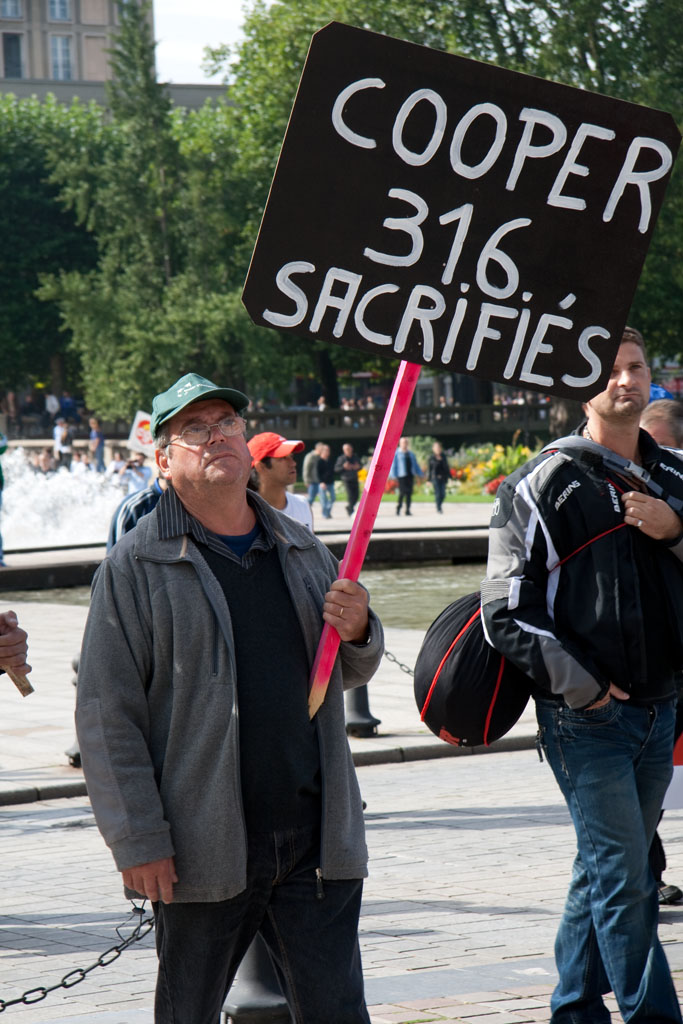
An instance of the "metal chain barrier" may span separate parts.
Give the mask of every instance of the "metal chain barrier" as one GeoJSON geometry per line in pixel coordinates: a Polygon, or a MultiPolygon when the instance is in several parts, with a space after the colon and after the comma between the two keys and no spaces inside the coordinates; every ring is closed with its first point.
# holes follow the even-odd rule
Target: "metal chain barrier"
{"type": "Polygon", "coordinates": [[[414,675],[414,670],[409,666],[402,662],[394,655],[389,651],[385,649],[384,655],[388,660],[394,664],[403,672],[409,675],[414,675]]]}
{"type": "Polygon", "coordinates": [[[53,992],[62,989],[68,989],[85,980],[88,975],[97,967],[105,967],[114,962],[129,946],[145,937],[154,926],[154,917],[144,917],[144,903],[139,907],[134,904],[130,917],[139,917],[138,923],[127,938],[123,938],[121,931],[128,921],[116,928],[117,934],[122,941],[117,945],[112,946],[99,956],[96,962],[85,968],[77,968],[70,971],[57,983],[48,987],[39,986],[26,991],[23,995],[11,1000],[4,1000],[0,998],[0,1014],[13,1005],[30,1005],[40,1002],[53,992]]]}

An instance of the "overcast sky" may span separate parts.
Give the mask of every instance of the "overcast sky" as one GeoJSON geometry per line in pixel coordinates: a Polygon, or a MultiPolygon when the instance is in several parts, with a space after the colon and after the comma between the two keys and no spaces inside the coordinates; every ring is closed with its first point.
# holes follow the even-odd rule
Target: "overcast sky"
{"type": "Polygon", "coordinates": [[[233,43],[239,39],[242,19],[242,0],[155,0],[154,7],[157,69],[159,81],[171,81],[175,83],[205,83],[212,81],[217,85],[221,78],[209,80],[202,74],[201,65],[204,46],[222,43],[233,43]]]}

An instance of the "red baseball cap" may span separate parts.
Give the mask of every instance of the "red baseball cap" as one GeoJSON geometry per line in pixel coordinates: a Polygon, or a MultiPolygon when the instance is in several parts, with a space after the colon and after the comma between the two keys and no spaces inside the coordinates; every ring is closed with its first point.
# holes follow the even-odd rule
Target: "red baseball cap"
{"type": "Polygon", "coordinates": [[[247,444],[252,456],[252,464],[258,462],[267,457],[281,458],[304,449],[304,442],[300,440],[288,440],[284,437],[274,432],[263,432],[252,437],[247,444]]]}

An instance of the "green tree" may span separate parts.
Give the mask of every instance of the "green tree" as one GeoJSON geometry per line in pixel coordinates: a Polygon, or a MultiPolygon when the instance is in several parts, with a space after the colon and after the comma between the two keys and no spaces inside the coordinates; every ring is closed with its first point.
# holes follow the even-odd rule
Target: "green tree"
{"type": "Polygon", "coordinates": [[[68,109],[49,97],[43,104],[34,99],[20,100],[10,94],[1,94],[0,101],[0,275],[2,297],[0,304],[0,347],[5,354],[0,366],[0,387],[15,389],[27,383],[51,379],[52,386],[59,391],[65,383],[72,386],[76,381],[65,377],[65,359],[69,336],[61,330],[59,312],[55,304],[40,302],[35,295],[41,273],[56,272],[59,268],[86,269],[94,264],[96,251],[91,237],[59,203],[57,186],[50,182],[45,149],[48,141],[57,148],[76,138],[87,134],[96,117],[94,110],[75,103],[68,109]]]}
{"type": "Polygon", "coordinates": [[[152,335],[147,352],[144,347],[163,303],[164,289],[171,282],[178,255],[172,196],[179,168],[177,149],[170,132],[170,100],[165,90],[154,81],[154,47],[144,5],[120,4],[120,28],[111,57],[115,82],[109,87],[110,117],[102,109],[96,132],[84,144],[50,149],[52,180],[60,186],[62,198],[93,235],[97,248],[97,267],[88,273],[65,270],[43,279],[42,298],[58,301],[64,323],[72,331],[73,345],[82,361],[87,404],[105,416],[121,415],[142,405],[156,353],[152,335]]]}
{"type": "MultiPolygon", "coordinates": [[[[679,155],[653,237],[632,309],[632,320],[643,332],[653,352],[664,355],[675,355],[683,352],[683,161],[679,155]]],[[[683,22],[677,0],[648,0],[641,13],[642,33],[640,47],[640,73],[637,97],[640,102],[669,111],[683,132],[683,65],[680,58],[683,48],[683,22]]]]}
{"type": "Polygon", "coordinates": [[[120,7],[120,29],[112,54],[113,82],[109,91],[110,111],[102,110],[89,139],[50,150],[52,180],[58,184],[63,201],[91,233],[97,247],[97,265],[87,273],[70,270],[44,276],[41,297],[57,303],[82,365],[86,403],[104,417],[130,417],[137,408],[149,408],[153,394],[189,369],[227,380],[250,391],[254,383],[280,380],[283,395],[300,358],[291,344],[280,346],[270,332],[253,327],[239,299],[249,252],[243,236],[243,198],[239,188],[231,188],[234,147],[233,118],[228,103],[208,104],[198,111],[173,109],[166,89],[154,81],[154,45],[143,5],[127,4],[120,7]]]}

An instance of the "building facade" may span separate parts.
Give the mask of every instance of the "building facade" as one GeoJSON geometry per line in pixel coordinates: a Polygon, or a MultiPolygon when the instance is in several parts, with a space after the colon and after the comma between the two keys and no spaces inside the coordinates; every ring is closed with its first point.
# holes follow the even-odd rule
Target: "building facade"
{"type": "Polygon", "coordinates": [[[111,34],[116,28],[116,6],[113,0],[0,0],[0,32],[2,36],[0,55],[0,74],[4,92],[13,82],[47,83],[104,82],[110,77],[107,50],[111,45],[111,34]]]}
{"type": "MultiPolygon", "coordinates": [[[[111,48],[118,21],[116,0],[0,0],[0,92],[11,92],[21,99],[35,96],[42,98],[48,93],[54,94],[59,101],[68,103],[76,96],[85,101],[106,102],[104,84],[111,76],[107,50],[111,48]]],[[[200,107],[206,99],[225,95],[225,86],[207,85],[171,85],[169,90],[176,106],[200,107]]],[[[148,18],[153,29],[153,11],[151,7],[148,18]]]]}

